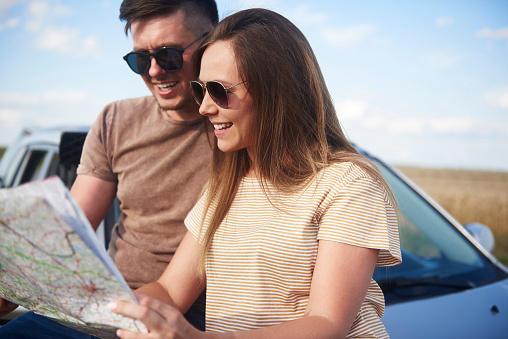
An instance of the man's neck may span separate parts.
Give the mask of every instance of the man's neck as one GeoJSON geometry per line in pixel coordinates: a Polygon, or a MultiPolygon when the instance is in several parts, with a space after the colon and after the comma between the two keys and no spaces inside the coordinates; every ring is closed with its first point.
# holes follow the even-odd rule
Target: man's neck
{"type": "Polygon", "coordinates": [[[179,121],[193,121],[199,119],[201,116],[198,110],[193,111],[181,110],[163,110],[164,113],[169,117],[174,120],[179,121]]]}

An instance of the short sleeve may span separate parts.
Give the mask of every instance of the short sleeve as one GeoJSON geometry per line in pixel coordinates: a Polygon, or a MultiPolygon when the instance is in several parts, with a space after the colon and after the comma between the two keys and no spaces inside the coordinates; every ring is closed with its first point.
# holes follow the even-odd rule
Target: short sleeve
{"type": "Polygon", "coordinates": [[[323,211],[320,217],[318,236],[318,240],[329,240],[367,248],[381,249],[376,266],[388,266],[400,264],[401,258],[397,218],[395,210],[389,199],[386,191],[380,183],[366,174],[361,176],[355,175],[350,175],[342,180],[333,191],[331,191],[323,205],[323,211]]]}
{"type": "Polygon", "coordinates": [[[109,117],[108,111],[114,110],[112,105],[107,105],[92,125],[88,133],[84,144],[80,162],[77,170],[77,174],[84,174],[96,177],[104,180],[116,182],[117,178],[112,169],[110,160],[108,156],[108,148],[110,149],[113,145],[108,145],[110,133],[109,129],[110,125],[107,121],[109,117]]]}
{"type": "Polygon", "coordinates": [[[197,202],[191,210],[187,215],[184,221],[185,225],[189,232],[193,235],[195,239],[200,239],[199,242],[202,243],[202,237],[204,233],[202,233],[202,227],[206,205],[208,193],[208,189],[206,189],[197,202]]]}

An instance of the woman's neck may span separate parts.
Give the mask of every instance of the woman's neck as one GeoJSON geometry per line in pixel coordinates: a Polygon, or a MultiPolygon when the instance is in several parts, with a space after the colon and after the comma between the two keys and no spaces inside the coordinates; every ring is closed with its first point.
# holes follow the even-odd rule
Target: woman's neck
{"type": "Polygon", "coordinates": [[[255,160],[255,154],[252,148],[253,147],[247,147],[247,152],[251,162],[250,168],[246,174],[246,177],[258,177],[259,172],[257,168],[257,163],[255,160]]]}

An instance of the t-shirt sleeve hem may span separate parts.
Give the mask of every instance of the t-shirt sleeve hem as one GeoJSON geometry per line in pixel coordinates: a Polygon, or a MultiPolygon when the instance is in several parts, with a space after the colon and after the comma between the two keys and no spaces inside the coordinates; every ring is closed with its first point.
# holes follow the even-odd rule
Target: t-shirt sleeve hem
{"type": "Polygon", "coordinates": [[[79,165],[77,170],[77,174],[80,175],[87,175],[95,177],[104,180],[112,182],[116,182],[118,181],[116,177],[111,175],[111,173],[95,168],[87,168],[81,165],[79,165]]]}

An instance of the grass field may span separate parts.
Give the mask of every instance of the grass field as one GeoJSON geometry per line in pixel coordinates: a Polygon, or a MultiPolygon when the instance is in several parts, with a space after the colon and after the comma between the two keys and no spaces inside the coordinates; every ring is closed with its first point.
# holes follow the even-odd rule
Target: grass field
{"type": "Polygon", "coordinates": [[[432,197],[463,225],[473,222],[478,222],[489,226],[494,234],[496,243],[493,253],[498,259],[506,265],[508,264],[508,172],[500,172],[430,169],[398,166],[398,168],[432,197]]]}

